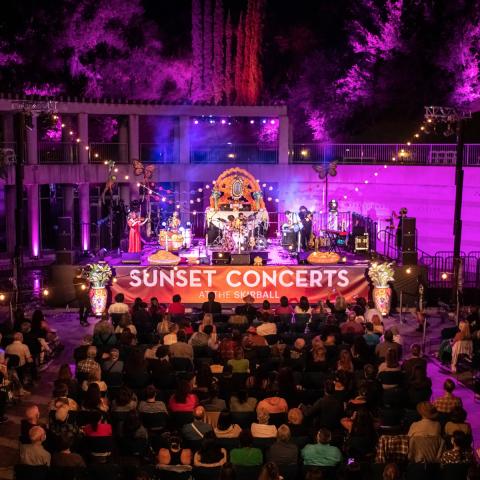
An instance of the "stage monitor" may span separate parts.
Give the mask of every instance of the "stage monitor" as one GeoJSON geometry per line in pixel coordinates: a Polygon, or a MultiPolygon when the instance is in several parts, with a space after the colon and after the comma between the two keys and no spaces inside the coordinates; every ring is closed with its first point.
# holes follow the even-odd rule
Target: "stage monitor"
{"type": "Polygon", "coordinates": [[[212,252],[212,264],[215,265],[226,265],[230,264],[231,256],[230,252],[212,252]]]}
{"type": "Polygon", "coordinates": [[[243,253],[237,254],[239,253],[233,253],[235,254],[231,254],[231,264],[234,265],[250,265],[250,253],[243,253]]]}
{"type": "Polygon", "coordinates": [[[124,264],[140,264],[141,262],[141,257],[140,253],[139,253],[122,252],[121,263],[124,264]]]}

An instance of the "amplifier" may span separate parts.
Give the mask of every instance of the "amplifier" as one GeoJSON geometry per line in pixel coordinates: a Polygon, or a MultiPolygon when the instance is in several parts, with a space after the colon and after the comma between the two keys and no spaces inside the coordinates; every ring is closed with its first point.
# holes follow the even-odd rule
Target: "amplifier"
{"type": "Polygon", "coordinates": [[[122,252],[121,261],[122,264],[140,264],[141,262],[141,257],[140,253],[139,253],[122,252]]]}
{"type": "Polygon", "coordinates": [[[355,236],[354,247],[354,251],[357,252],[368,252],[369,248],[369,238],[368,233],[364,233],[366,234],[355,236]]]}
{"type": "Polygon", "coordinates": [[[231,265],[250,265],[250,253],[239,253],[241,254],[235,253],[237,254],[231,254],[231,265]]]}
{"type": "Polygon", "coordinates": [[[401,253],[401,258],[403,266],[404,265],[417,265],[418,261],[418,255],[417,251],[405,251],[401,253]]]}
{"type": "Polygon", "coordinates": [[[228,265],[230,262],[231,256],[230,252],[212,252],[212,264],[215,265],[228,265]]]}

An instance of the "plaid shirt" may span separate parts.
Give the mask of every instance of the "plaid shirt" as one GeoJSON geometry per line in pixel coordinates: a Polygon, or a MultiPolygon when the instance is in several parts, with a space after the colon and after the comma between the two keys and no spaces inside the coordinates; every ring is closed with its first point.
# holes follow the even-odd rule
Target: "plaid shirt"
{"type": "Polygon", "coordinates": [[[377,446],[377,449],[375,462],[383,464],[390,463],[399,463],[408,461],[409,441],[409,437],[406,435],[382,435],[379,439],[377,446]]]}
{"type": "Polygon", "coordinates": [[[100,365],[93,359],[88,358],[77,363],[77,372],[79,372],[87,375],[95,371],[100,369],[100,365]]]}
{"type": "Polygon", "coordinates": [[[452,412],[454,408],[459,407],[463,407],[461,398],[457,397],[450,393],[446,392],[443,396],[436,399],[433,403],[436,408],[438,412],[444,413],[448,413],[452,412]]]}

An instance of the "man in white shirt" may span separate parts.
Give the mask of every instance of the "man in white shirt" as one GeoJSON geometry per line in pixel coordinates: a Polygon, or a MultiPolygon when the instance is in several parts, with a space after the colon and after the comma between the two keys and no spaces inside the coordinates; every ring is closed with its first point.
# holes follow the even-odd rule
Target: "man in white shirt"
{"type": "Polygon", "coordinates": [[[258,423],[251,423],[251,433],[254,438],[275,438],[277,434],[277,429],[275,425],[269,425],[268,422],[270,416],[268,412],[260,408],[257,412],[257,417],[258,423]]]}
{"type": "Polygon", "coordinates": [[[129,313],[129,309],[128,305],[124,303],[124,296],[121,292],[114,297],[115,303],[111,304],[108,310],[108,314],[110,315],[113,326],[117,326],[122,316],[129,313]]]}
{"type": "Polygon", "coordinates": [[[258,335],[262,336],[275,335],[277,334],[277,327],[275,323],[270,321],[265,321],[258,325],[256,330],[258,335]]]}
{"type": "Polygon", "coordinates": [[[13,342],[7,346],[5,350],[6,354],[11,355],[17,355],[19,358],[19,367],[24,367],[27,363],[31,363],[33,360],[28,346],[23,343],[23,336],[21,332],[16,332],[13,337],[13,342]]]}
{"type": "Polygon", "coordinates": [[[173,344],[177,343],[177,333],[179,329],[178,324],[172,324],[170,327],[170,333],[166,334],[163,339],[163,344],[167,346],[173,345],[173,344]]]}
{"type": "Polygon", "coordinates": [[[374,303],[372,302],[368,302],[368,307],[364,315],[365,323],[372,323],[372,319],[376,314],[381,320],[382,316],[381,313],[376,309],[374,303]]]}

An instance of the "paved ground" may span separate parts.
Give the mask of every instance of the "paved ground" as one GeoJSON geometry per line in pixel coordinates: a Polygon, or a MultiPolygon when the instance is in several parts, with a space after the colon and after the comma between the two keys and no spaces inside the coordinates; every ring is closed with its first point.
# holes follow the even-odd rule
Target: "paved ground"
{"type": "MultiPolygon", "coordinates": [[[[24,398],[16,405],[8,409],[7,414],[9,418],[8,422],[0,426],[0,479],[13,479],[12,466],[18,458],[18,446],[19,424],[26,407],[33,404],[40,405],[42,417],[46,416],[46,407],[51,395],[52,387],[59,366],[64,363],[71,363],[73,349],[78,346],[85,333],[91,333],[92,327],[86,328],[79,326],[76,312],[66,312],[62,310],[45,311],[48,320],[52,327],[57,329],[65,347],[59,357],[55,359],[46,371],[42,372],[41,379],[36,387],[32,389],[32,395],[24,398]]],[[[457,394],[461,396],[465,407],[469,414],[469,418],[474,434],[475,447],[480,448],[480,416],[474,414],[479,408],[480,403],[476,403],[472,391],[459,384],[457,394]]],[[[422,335],[414,331],[417,326],[413,317],[408,314],[404,318],[407,323],[401,324],[397,316],[386,320],[387,327],[393,324],[397,324],[404,339],[406,352],[412,343],[421,343],[422,335]]],[[[433,383],[433,397],[441,396],[444,379],[453,376],[432,357],[427,368],[433,383]]],[[[440,318],[433,315],[429,320],[431,325],[426,338],[426,353],[434,352],[439,343],[440,331],[447,324],[442,324],[440,318]]]]}

